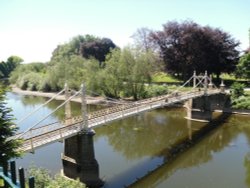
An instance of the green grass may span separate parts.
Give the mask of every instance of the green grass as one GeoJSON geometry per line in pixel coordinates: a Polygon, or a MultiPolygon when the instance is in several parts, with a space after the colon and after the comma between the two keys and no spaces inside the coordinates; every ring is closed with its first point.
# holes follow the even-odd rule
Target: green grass
{"type": "Polygon", "coordinates": [[[183,82],[179,80],[168,74],[162,72],[158,72],[160,73],[157,73],[153,76],[152,81],[152,82],[161,83],[174,83],[183,82]]]}
{"type": "Polygon", "coordinates": [[[222,73],[220,77],[224,80],[239,81],[247,81],[247,79],[240,78],[236,78],[234,74],[230,74],[224,73],[223,74],[222,73]]]}
{"type": "Polygon", "coordinates": [[[250,91],[244,91],[244,93],[245,95],[250,97],[250,91]]]}

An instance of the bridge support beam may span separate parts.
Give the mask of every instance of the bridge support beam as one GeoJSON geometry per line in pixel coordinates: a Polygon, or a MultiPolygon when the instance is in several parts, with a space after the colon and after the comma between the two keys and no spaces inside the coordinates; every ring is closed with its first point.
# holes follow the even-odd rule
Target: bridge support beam
{"type": "MultiPolygon", "coordinates": [[[[71,108],[70,101],[68,101],[65,105],[65,125],[68,125],[72,123],[71,120],[71,116],[72,116],[71,112],[71,108]]],[[[67,101],[70,97],[70,95],[68,85],[66,82],[64,87],[65,91],[65,100],[67,101]]]]}
{"type": "Polygon", "coordinates": [[[88,123],[88,117],[87,108],[86,93],[86,89],[84,83],[81,86],[81,107],[83,122],[82,121],[81,132],[88,134],[87,133],[89,132],[88,123]]]}
{"type": "Polygon", "coordinates": [[[64,175],[70,178],[75,179],[79,178],[80,181],[85,183],[88,187],[103,187],[101,186],[105,184],[104,183],[99,177],[99,165],[96,159],[95,158],[94,148],[93,137],[95,133],[93,131],[89,131],[75,136],[67,139],[65,141],[64,151],[64,155],[62,155],[63,171],[64,175]]]}
{"type": "Polygon", "coordinates": [[[198,121],[209,122],[212,118],[212,113],[211,104],[208,96],[205,96],[194,99],[189,99],[185,104],[186,109],[187,107],[187,116],[186,118],[191,120],[198,121]]]}

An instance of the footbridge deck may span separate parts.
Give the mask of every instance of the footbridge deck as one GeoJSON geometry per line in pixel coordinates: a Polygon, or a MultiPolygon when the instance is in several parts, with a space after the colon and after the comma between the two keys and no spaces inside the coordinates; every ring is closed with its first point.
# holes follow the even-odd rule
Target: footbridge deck
{"type": "MultiPolygon", "coordinates": [[[[200,89],[196,89],[195,91],[187,92],[182,92],[174,93],[169,95],[165,95],[135,102],[124,104],[113,107],[108,108],[93,112],[87,115],[87,120],[88,128],[91,129],[103,125],[107,124],[111,122],[141,113],[155,109],[167,106],[194,98],[200,97],[204,95],[212,95],[217,94],[222,91],[218,89],[209,89],[205,91],[200,89]]],[[[18,138],[22,138],[24,141],[22,145],[18,150],[24,152],[32,152],[38,148],[54,142],[61,141],[65,139],[73,136],[84,130],[84,120],[81,115],[76,117],[68,118],[61,122],[57,122],[53,123],[43,126],[31,129],[23,133],[19,133],[10,139],[18,138]]]]}

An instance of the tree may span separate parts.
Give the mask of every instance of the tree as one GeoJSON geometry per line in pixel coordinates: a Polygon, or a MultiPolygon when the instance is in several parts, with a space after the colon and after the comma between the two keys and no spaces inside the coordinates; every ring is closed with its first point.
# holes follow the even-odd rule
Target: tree
{"type": "Polygon", "coordinates": [[[150,33],[153,31],[145,27],[142,28],[138,29],[137,30],[132,36],[132,37],[134,40],[137,48],[141,49],[143,51],[148,51],[153,49],[154,48],[153,45],[152,41],[150,41],[150,33]]]}
{"type": "Polygon", "coordinates": [[[232,72],[235,68],[239,53],[237,49],[239,42],[237,42],[228,34],[219,29],[215,29],[208,26],[203,27],[191,21],[186,21],[182,23],[174,22],[169,22],[163,25],[163,31],[156,31],[151,33],[150,37],[152,42],[157,45],[159,50],[160,54],[164,61],[166,70],[170,72],[179,74],[185,79],[190,76],[195,69],[198,72],[203,72],[206,70],[210,73],[215,73],[218,78],[221,72],[232,72]]]}
{"type": "Polygon", "coordinates": [[[20,156],[20,152],[19,154],[16,150],[20,145],[20,140],[8,140],[9,137],[14,136],[17,130],[17,127],[14,126],[12,122],[13,119],[11,115],[10,114],[11,110],[5,106],[6,104],[4,103],[5,97],[3,87],[1,87],[0,92],[0,165],[2,165],[7,162],[11,158],[20,156]]]}
{"type": "Polygon", "coordinates": [[[105,61],[105,56],[109,53],[111,49],[115,48],[116,46],[113,42],[113,41],[107,38],[102,38],[96,37],[92,35],[85,35],[83,36],[79,35],[75,37],[74,37],[67,43],[60,45],[58,45],[56,49],[53,51],[51,59],[50,64],[54,64],[58,62],[63,62],[63,61],[67,63],[69,62],[71,57],[76,55],[81,56],[88,59],[90,58],[94,58],[101,62],[105,61]]]}
{"type": "Polygon", "coordinates": [[[52,52],[52,56],[51,59],[50,64],[53,64],[58,62],[61,63],[62,61],[67,62],[70,60],[71,56],[78,55],[80,56],[81,54],[81,45],[85,43],[90,43],[100,39],[92,35],[87,35],[81,36],[83,35],[79,35],[74,37],[70,40],[70,41],[64,44],[60,45],[58,45],[56,49],[52,52]]]}
{"type": "Polygon", "coordinates": [[[4,61],[0,63],[0,77],[5,78],[9,77],[10,73],[19,65],[20,65],[21,62],[23,62],[23,59],[17,56],[10,56],[7,60],[7,62],[4,62],[4,61]]]}
{"type": "Polygon", "coordinates": [[[240,58],[239,63],[237,66],[236,75],[243,78],[250,79],[250,53],[248,53],[244,55],[240,58]]]}
{"type": "Polygon", "coordinates": [[[123,89],[124,87],[124,94],[128,96],[133,96],[134,100],[137,100],[146,96],[145,88],[145,84],[151,82],[151,78],[153,74],[159,66],[160,65],[157,56],[151,51],[145,52],[141,52],[137,49],[134,49],[130,47],[127,47],[122,50],[115,52],[118,53],[118,58],[114,56],[111,55],[111,58],[115,57],[117,60],[117,65],[119,66],[120,70],[119,79],[122,79],[124,84],[123,89]]]}
{"type": "Polygon", "coordinates": [[[245,85],[237,82],[234,82],[231,87],[230,90],[231,88],[231,95],[232,99],[236,99],[239,98],[239,97],[244,95],[244,91],[245,85]]]}
{"type": "Polygon", "coordinates": [[[119,49],[115,49],[111,51],[111,52],[107,57],[105,62],[105,66],[104,69],[102,69],[99,75],[100,83],[100,87],[103,92],[105,95],[106,96],[114,98],[119,98],[122,91],[124,87],[123,86],[123,81],[124,81],[121,74],[122,70],[121,65],[122,67],[122,63],[120,61],[121,54],[121,50],[119,49]]]}
{"type": "Polygon", "coordinates": [[[89,58],[93,57],[99,61],[101,63],[105,61],[105,58],[108,53],[110,53],[110,50],[115,48],[116,46],[111,40],[107,38],[103,38],[101,39],[97,38],[96,40],[90,42],[86,42],[81,44],[81,54],[83,57],[88,59],[89,58]]]}

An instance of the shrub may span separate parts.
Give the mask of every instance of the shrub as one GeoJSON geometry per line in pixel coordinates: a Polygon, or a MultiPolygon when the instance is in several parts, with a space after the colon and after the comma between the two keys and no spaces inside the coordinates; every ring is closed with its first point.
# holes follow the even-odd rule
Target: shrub
{"type": "Polygon", "coordinates": [[[234,82],[231,87],[230,90],[231,88],[230,93],[231,91],[231,96],[233,100],[237,98],[239,98],[239,97],[244,95],[244,91],[245,85],[237,82],[234,82]]]}
{"type": "Polygon", "coordinates": [[[151,85],[147,87],[146,88],[146,93],[147,97],[152,97],[166,94],[167,92],[168,91],[166,86],[158,85],[151,85]]]}

